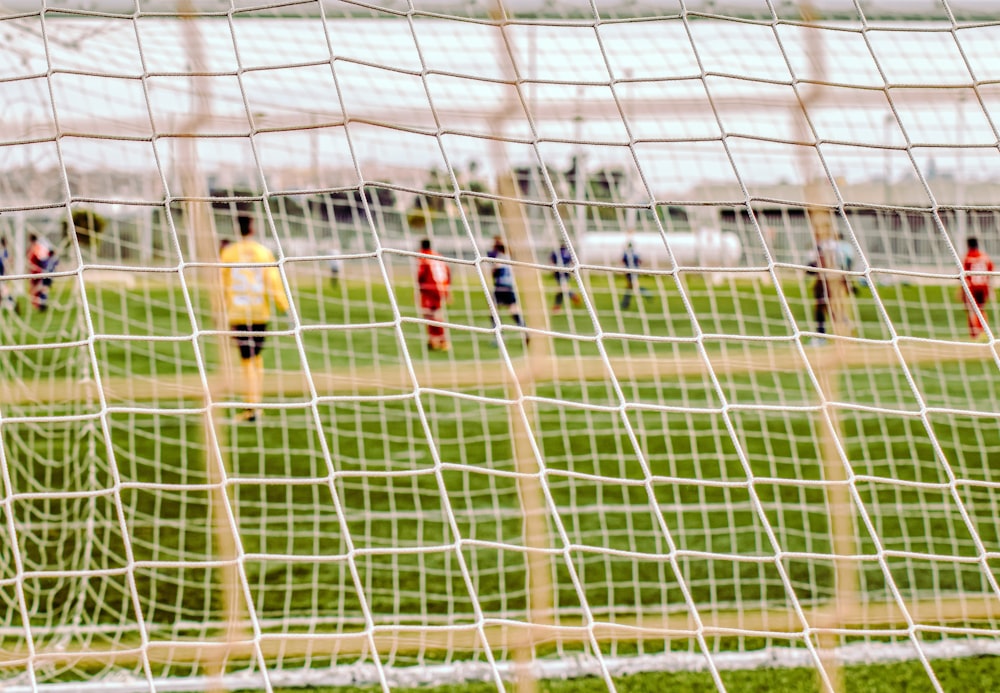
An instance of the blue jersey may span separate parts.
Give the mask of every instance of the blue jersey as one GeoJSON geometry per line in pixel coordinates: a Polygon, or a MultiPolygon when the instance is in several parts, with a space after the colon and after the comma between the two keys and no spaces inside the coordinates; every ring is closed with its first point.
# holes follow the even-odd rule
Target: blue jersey
{"type": "MultiPolygon", "coordinates": [[[[573,259],[569,249],[565,246],[561,246],[558,250],[554,251],[550,254],[550,262],[554,265],[568,268],[573,266],[573,259]]],[[[570,276],[568,272],[556,270],[554,273],[555,278],[560,281],[566,280],[570,276]]]]}
{"type": "Polygon", "coordinates": [[[641,264],[640,258],[632,246],[628,246],[624,252],[622,258],[622,264],[629,269],[638,269],[641,264]]]}
{"type": "Polygon", "coordinates": [[[495,288],[499,290],[514,290],[513,272],[509,266],[504,265],[496,268],[493,271],[493,279],[495,288]]]}
{"type": "MultiPolygon", "coordinates": [[[[512,268],[508,265],[504,264],[496,264],[492,271],[492,276],[495,290],[513,290],[514,286],[514,280],[512,268]]],[[[505,253],[494,250],[488,251],[487,256],[493,259],[504,261],[508,259],[505,253]]]]}

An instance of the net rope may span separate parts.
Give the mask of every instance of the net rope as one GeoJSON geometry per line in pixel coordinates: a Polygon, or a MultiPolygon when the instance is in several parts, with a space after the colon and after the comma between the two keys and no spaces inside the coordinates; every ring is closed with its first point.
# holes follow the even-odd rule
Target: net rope
{"type": "Polygon", "coordinates": [[[361,5],[328,2],[214,7],[141,3],[126,13],[99,4],[0,12],[1,231],[7,247],[0,292],[0,687],[14,691],[274,689],[304,685],[404,687],[475,680],[532,691],[535,679],[597,676],[613,691],[616,677],[643,671],[702,671],[722,691],[732,669],[811,667],[824,689],[843,689],[845,665],[915,660],[938,691],[937,660],[997,654],[997,482],[990,464],[999,454],[995,301],[976,306],[971,286],[988,271],[962,269],[967,238],[1000,254],[994,57],[1000,23],[944,1],[920,16],[858,4],[826,16],[805,6],[602,5],[361,5]],[[248,384],[222,308],[220,241],[236,241],[239,216],[252,215],[291,308],[268,322],[259,402],[245,402],[248,384]],[[439,312],[423,310],[416,276],[421,238],[429,238],[451,272],[451,301],[439,312]],[[47,240],[59,263],[33,270],[31,238],[47,240]],[[503,271],[514,277],[517,320],[493,284],[503,271]],[[430,349],[442,328],[450,349],[430,349]]]}

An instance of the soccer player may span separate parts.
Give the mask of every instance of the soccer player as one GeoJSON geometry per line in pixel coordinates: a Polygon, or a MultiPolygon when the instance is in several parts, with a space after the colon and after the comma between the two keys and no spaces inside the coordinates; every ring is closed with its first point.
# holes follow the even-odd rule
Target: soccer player
{"type": "MultiPolygon", "coordinates": [[[[578,306],[582,303],[582,299],[576,292],[570,280],[570,273],[564,269],[558,269],[552,272],[558,286],[552,310],[555,313],[561,312],[566,294],[568,294],[573,304],[578,306]]],[[[561,242],[558,250],[554,250],[550,255],[550,263],[559,268],[569,268],[574,264],[572,256],[565,242],[561,242]]]]}
{"type": "MultiPolygon", "coordinates": [[[[838,268],[848,272],[852,271],[855,258],[855,249],[853,243],[845,238],[844,232],[839,232],[836,241],[834,245],[836,253],[836,263],[838,268]]],[[[844,282],[851,294],[857,293],[857,288],[851,278],[844,274],[844,282]]]]}
{"type": "Polygon", "coordinates": [[[967,240],[967,252],[963,260],[963,268],[965,272],[965,289],[961,290],[961,296],[966,309],[970,337],[974,340],[980,340],[988,337],[983,324],[985,317],[985,306],[990,294],[990,277],[984,273],[994,271],[994,265],[990,257],[983,251],[979,247],[978,239],[970,236],[967,240]]]}
{"type": "Polygon", "coordinates": [[[838,268],[848,272],[852,271],[855,257],[855,251],[853,243],[847,240],[843,232],[838,232],[834,246],[836,253],[836,261],[838,268]]]}
{"type": "Polygon", "coordinates": [[[629,240],[626,246],[621,259],[623,265],[628,271],[625,275],[626,285],[625,290],[620,303],[621,309],[628,309],[631,303],[632,296],[636,294],[641,296],[644,299],[649,298],[649,292],[639,284],[639,275],[637,271],[641,265],[641,259],[634,247],[633,241],[629,240]]]}
{"type": "MultiPolygon", "coordinates": [[[[337,257],[333,257],[328,262],[328,267],[330,275],[331,285],[334,290],[339,289],[339,282],[341,271],[341,260],[337,257]]],[[[340,249],[335,247],[330,250],[328,254],[335,256],[340,255],[340,249]]]]}
{"type": "MultiPolygon", "coordinates": [[[[18,304],[13,294],[5,282],[0,281],[0,309],[13,311],[19,314],[18,304]]],[[[4,276],[9,268],[9,251],[6,237],[0,237],[0,279],[4,276]]]]}
{"type": "Polygon", "coordinates": [[[49,273],[53,272],[58,264],[58,258],[54,249],[47,239],[32,232],[29,236],[29,246],[27,254],[27,267],[30,275],[39,275],[30,279],[30,292],[32,306],[40,312],[45,312],[48,307],[49,295],[52,279],[49,273]]]}
{"type": "Polygon", "coordinates": [[[271,314],[270,304],[272,300],[280,311],[288,312],[289,304],[273,254],[254,239],[253,218],[247,215],[240,215],[238,219],[240,239],[223,247],[220,254],[220,262],[230,264],[247,264],[252,266],[222,268],[222,276],[226,315],[230,329],[239,333],[235,338],[241,358],[245,402],[249,405],[237,418],[242,421],[255,421],[259,413],[252,405],[261,402],[263,387],[263,349],[267,327],[271,314]]]}
{"type": "MultiPolygon", "coordinates": [[[[498,312],[502,307],[506,307],[517,325],[521,327],[525,325],[518,303],[514,283],[513,270],[508,263],[509,259],[506,253],[506,246],[498,235],[494,240],[493,248],[487,253],[488,257],[498,261],[492,271],[492,278],[494,286],[494,296],[498,312]]],[[[530,338],[526,333],[525,341],[530,343],[530,338]]],[[[495,340],[492,346],[497,346],[495,340]]]]}
{"type": "MultiPolygon", "coordinates": [[[[424,238],[420,245],[420,257],[418,263],[417,282],[419,289],[422,314],[426,320],[440,321],[442,305],[451,301],[450,286],[451,276],[449,267],[432,248],[430,238],[424,238]]],[[[432,351],[448,351],[450,346],[444,326],[427,324],[428,349],[432,351]]]]}
{"type": "Polygon", "coordinates": [[[831,249],[828,244],[821,243],[817,245],[815,259],[808,264],[807,274],[815,277],[812,289],[814,305],[814,317],[816,324],[816,330],[821,336],[813,340],[813,344],[822,345],[826,343],[826,321],[830,314],[830,283],[831,279],[824,270],[834,265],[834,258],[831,253],[831,249]]]}

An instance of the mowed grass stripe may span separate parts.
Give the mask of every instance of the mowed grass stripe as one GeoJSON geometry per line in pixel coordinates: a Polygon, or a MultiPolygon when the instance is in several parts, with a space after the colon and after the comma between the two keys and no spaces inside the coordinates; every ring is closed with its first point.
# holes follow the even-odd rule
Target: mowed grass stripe
{"type": "MultiPolygon", "coordinates": [[[[735,375],[806,368],[822,371],[864,368],[878,368],[993,360],[997,349],[991,344],[938,344],[929,342],[869,343],[838,340],[825,347],[803,349],[796,344],[758,342],[759,346],[734,354],[735,349],[702,355],[668,358],[615,357],[607,358],[528,357],[514,360],[512,369],[502,362],[479,366],[460,361],[419,361],[362,366],[326,371],[270,371],[265,374],[263,394],[284,399],[308,396],[314,389],[318,396],[346,396],[412,392],[419,388],[464,390],[496,387],[516,382],[603,381],[617,377],[629,381],[656,381],[700,375],[735,375]]],[[[239,397],[238,372],[234,368],[225,373],[213,373],[204,377],[192,373],[166,376],[101,377],[101,389],[108,403],[210,398],[214,400],[239,397]]],[[[95,380],[57,379],[34,382],[0,380],[0,399],[9,404],[33,404],[95,401],[100,393],[95,380]]]]}
{"type": "MultiPolygon", "coordinates": [[[[732,442],[714,412],[630,411],[653,473],[678,480],[658,486],[656,504],[614,479],[638,479],[634,452],[615,418],[571,405],[590,402],[619,404],[607,394],[608,364],[638,403],[711,409],[720,405],[703,381],[708,369],[728,377],[722,388],[767,406],[768,391],[752,392],[765,381],[787,393],[802,387],[804,365],[843,371],[853,402],[868,405],[888,393],[901,400],[898,347],[907,365],[922,370],[944,404],[959,396],[991,408],[996,356],[988,345],[913,342],[852,344],[802,350],[792,344],[743,341],[735,347],[706,344],[709,364],[689,346],[637,341],[653,353],[602,360],[559,341],[554,357],[532,361],[515,350],[513,374],[498,359],[481,365],[466,341],[450,356],[423,358],[419,328],[410,339],[416,383],[400,362],[377,366],[334,349],[309,368],[319,394],[346,400],[319,400],[321,431],[295,406],[257,430],[234,429],[226,442],[234,463],[234,488],[242,538],[253,555],[247,565],[251,592],[264,621],[279,631],[307,630],[312,615],[346,638],[359,621],[354,587],[344,569],[341,521],[365,548],[358,556],[366,595],[388,630],[401,618],[412,624],[467,621],[472,597],[454,580],[454,553],[441,548],[454,540],[447,525],[439,478],[463,538],[476,539],[465,547],[476,572],[476,599],[493,613],[520,618],[527,612],[516,486],[506,474],[513,470],[504,413],[505,385],[514,378],[539,384],[539,437],[556,508],[577,547],[571,561],[587,582],[585,598],[603,620],[652,619],[654,632],[673,618],[659,621],[649,613],[686,619],[676,580],[668,569],[655,514],[661,512],[684,553],[684,577],[698,603],[725,622],[726,604],[740,604],[739,614],[773,614],[768,630],[781,631],[790,611],[767,607],[792,598],[758,559],[772,552],[743,490],[710,486],[709,481],[747,483],[732,442]],[[352,395],[412,393],[417,387],[468,392],[496,401],[495,407],[424,391],[433,431],[427,439],[410,402],[351,402],[352,395]],[[316,449],[318,435],[328,436],[346,519],[332,515],[325,461],[316,449]],[[427,473],[430,444],[448,466],[438,475],[427,473]],[[424,553],[389,554],[394,547],[432,549],[424,553]],[[377,476],[388,469],[405,474],[393,480],[377,476]],[[305,485],[281,484],[282,478],[313,480],[305,485]],[[318,563],[302,559],[314,554],[330,557],[318,563]]],[[[197,418],[115,411],[110,416],[115,462],[131,484],[123,496],[141,563],[136,568],[142,603],[157,634],[216,636],[221,617],[211,570],[178,569],[167,562],[212,560],[208,497],[195,490],[157,488],[156,483],[197,483],[204,453],[197,418]]],[[[949,561],[948,556],[975,557],[975,549],[947,496],[921,487],[870,484],[861,495],[878,519],[879,538],[894,550],[940,554],[940,560],[890,560],[892,577],[932,621],[951,603],[945,593],[966,592],[958,626],[995,618],[978,564],[949,561]]],[[[814,413],[777,409],[739,418],[736,426],[755,478],[778,479],[759,490],[784,552],[821,554],[831,551],[823,488],[806,488],[799,482],[820,481],[814,413]]],[[[920,483],[943,483],[936,451],[917,416],[919,407],[907,402],[905,417],[858,409],[843,419],[846,456],[864,474],[920,483]]],[[[996,426],[954,413],[934,423],[937,439],[960,478],[983,480],[964,500],[988,549],[997,547],[992,525],[997,503],[988,461],[973,450],[998,446],[996,426]]],[[[205,398],[205,383],[185,364],[164,377],[154,352],[134,355],[135,375],[101,378],[109,403],[121,404],[205,398]]],[[[93,625],[133,622],[125,581],[110,576],[85,583],[63,580],[62,595],[90,592],[84,611],[93,625]]],[[[82,504],[50,502],[36,509],[49,530],[32,570],[41,572],[70,556],[82,504]]],[[[798,599],[819,618],[831,596],[832,562],[803,555],[786,558],[798,599]]],[[[888,601],[885,575],[862,531],[858,550],[872,619],[858,624],[863,632],[888,601]]],[[[281,399],[304,398],[308,382],[300,370],[274,371],[290,349],[274,340],[267,396],[281,399]]],[[[28,411],[39,402],[72,406],[97,393],[75,391],[69,379],[54,381],[49,396],[17,401],[28,411]]],[[[41,458],[17,472],[15,494],[34,476],[50,488],[90,488],[85,475],[69,481],[36,473],[49,462],[41,458]]],[[[566,588],[556,594],[559,619],[579,619],[579,595],[566,588]]],[[[111,506],[101,504],[97,518],[106,518],[106,557],[121,551],[111,506]]],[[[236,397],[232,383],[212,374],[208,390],[236,397]]],[[[52,619],[62,608],[58,597],[36,611],[39,619],[52,619]]],[[[36,447],[49,460],[67,458],[39,438],[36,447]]],[[[32,503],[19,502],[19,520],[32,527],[32,503]]],[[[802,401],[814,407],[820,398],[807,386],[802,401]]],[[[560,584],[570,585],[565,569],[553,568],[560,584]]],[[[26,583],[29,595],[43,585],[33,577],[26,583]]]]}

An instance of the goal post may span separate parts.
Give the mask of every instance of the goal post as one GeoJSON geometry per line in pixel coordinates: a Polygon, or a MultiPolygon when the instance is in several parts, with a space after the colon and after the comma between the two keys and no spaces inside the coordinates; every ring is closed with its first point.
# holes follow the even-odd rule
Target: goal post
{"type": "Polygon", "coordinates": [[[1000,452],[996,302],[973,300],[995,270],[964,264],[968,238],[1000,254],[992,24],[957,2],[941,1],[939,11],[902,2],[830,11],[798,5],[605,3],[570,8],[532,3],[359,5],[324,1],[264,6],[162,2],[19,6],[0,12],[0,124],[0,515],[0,687],[5,690],[222,690],[367,685],[390,689],[479,682],[531,692],[544,679],[596,677],[611,691],[624,674],[694,672],[724,690],[739,669],[810,668],[822,689],[845,690],[855,666],[910,661],[928,687],[945,688],[942,661],[998,654],[997,513],[1000,452]],[[220,244],[238,241],[237,217],[249,214],[275,262],[236,264],[277,270],[290,310],[272,310],[263,335],[264,381],[248,389],[237,366],[241,354],[225,312],[220,244]],[[440,308],[416,277],[425,238],[451,274],[440,308]]]}

